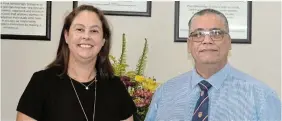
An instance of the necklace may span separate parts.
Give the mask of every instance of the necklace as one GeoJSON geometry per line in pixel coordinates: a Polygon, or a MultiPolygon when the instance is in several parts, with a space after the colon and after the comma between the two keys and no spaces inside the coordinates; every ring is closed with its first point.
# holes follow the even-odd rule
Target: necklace
{"type": "MultiPolygon", "coordinates": [[[[80,82],[78,82],[84,86],[86,90],[89,90],[89,86],[93,84],[93,82],[98,81],[96,80],[96,76],[94,76],[94,78],[91,83],[86,86],[86,85],[80,82]],[[95,81],[93,81],[93,80],[94,80],[95,81]]],[[[77,74],[77,73],[74,68],[71,68],[75,74],[76,76],[77,74]]],[[[90,75],[89,74],[88,79],[91,77],[91,72],[90,75]]],[[[95,69],[94,72],[95,73],[95,69]]],[[[93,74],[95,75],[97,74],[93,74]]],[[[75,79],[75,78],[74,77],[74,79],[75,79]]]]}
{"type": "Polygon", "coordinates": [[[97,81],[96,78],[96,76],[95,76],[91,83],[86,86],[86,85],[80,82],[78,82],[84,86],[86,90],[89,90],[89,86],[93,84],[93,82],[97,81]]]}
{"type": "MultiPolygon", "coordinates": [[[[84,109],[80,100],[77,92],[74,86],[73,81],[70,77],[69,77],[73,88],[75,92],[77,98],[83,112],[86,119],[86,121],[89,121],[86,114],[84,109]]],[[[95,80],[92,82],[95,82],[95,90],[94,88],[95,92],[95,96],[94,94],[95,99],[94,99],[93,114],[93,121],[94,121],[95,116],[95,112],[96,100],[97,99],[96,96],[97,82],[96,77],[95,80]]],[[[90,85],[89,83],[88,87],[90,85]]]]}

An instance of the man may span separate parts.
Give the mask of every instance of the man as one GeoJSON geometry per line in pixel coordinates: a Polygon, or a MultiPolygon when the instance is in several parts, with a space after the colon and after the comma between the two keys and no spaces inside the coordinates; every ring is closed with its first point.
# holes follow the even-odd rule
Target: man
{"type": "Polygon", "coordinates": [[[194,14],[189,22],[189,38],[187,39],[188,49],[195,61],[195,68],[188,72],[174,78],[168,81],[157,89],[155,93],[145,120],[146,121],[225,121],[280,121],[281,107],[281,103],[274,91],[261,82],[234,68],[228,63],[228,53],[231,48],[231,39],[229,33],[228,21],[224,15],[218,11],[211,9],[204,9],[194,14]]]}

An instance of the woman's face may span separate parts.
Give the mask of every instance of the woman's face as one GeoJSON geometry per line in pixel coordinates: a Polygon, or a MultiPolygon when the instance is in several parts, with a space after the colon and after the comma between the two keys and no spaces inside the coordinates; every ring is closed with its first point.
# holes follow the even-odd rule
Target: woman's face
{"type": "Polygon", "coordinates": [[[102,23],[99,18],[97,14],[93,12],[85,10],[79,13],[74,19],[70,27],[69,32],[65,31],[64,34],[67,43],[70,50],[70,57],[74,58],[77,60],[83,61],[96,60],[98,54],[106,41],[103,38],[103,32],[102,23]]]}

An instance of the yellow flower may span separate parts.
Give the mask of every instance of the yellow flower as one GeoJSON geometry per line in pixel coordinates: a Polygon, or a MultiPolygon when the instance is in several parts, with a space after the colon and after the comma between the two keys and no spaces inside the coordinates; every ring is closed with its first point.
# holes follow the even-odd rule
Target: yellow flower
{"type": "Polygon", "coordinates": [[[148,80],[147,78],[145,82],[142,82],[142,87],[152,92],[154,92],[156,89],[158,85],[154,80],[149,78],[148,80]]]}
{"type": "Polygon", "coordinates": [[[139,103],[141,101],[140,98],[138,98],[134,99],[135,104],[136,103],[139,103]]]}
{"type": "Polygon", "coordinates": [[[155,91],[158,86],[159,85],[155,84],[153,85],[152,85],[150,89],[151,91],[155,91]]]}
{"type": "Polygon", "coordinates": [[[148,78],[147,77],[146,82],[150,83],[154,83],[156,81],[152,80],[154,79],[148,78]]]}
{"type": "Polygon", "coordinates": [[[151,91],[154,91],[155,90],[155,86],[153,85],[148,85],[148,89],[151,91]]]}
{"type": "Polygon", "coordinates": [[[135,79],[137,82],[141,82],[145,81],[145,78],[143,76],[137,75],[136,77],[135,75],[135,79]]]}
{"type": "Polygon", "coordinates": [[[133,97],[134,92],[135,92],[134,88],[128,87],[128,91],[131,97],[132,95],[133,97]]]}

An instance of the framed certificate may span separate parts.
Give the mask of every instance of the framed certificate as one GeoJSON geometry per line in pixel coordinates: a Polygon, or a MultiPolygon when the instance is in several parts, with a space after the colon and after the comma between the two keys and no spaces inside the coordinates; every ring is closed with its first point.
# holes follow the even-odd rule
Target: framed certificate
{"type": "Polygon", "coordinates": [[[193,14],[203,9],[207,8],[211,8],[217,10],[221,12],[227,17],[229,25],[229,33],[231,37],[232,41],[232,43],[245,43],[250,44],[251,42],[251,32],[252,24],[251,26],[252,16],[252,2],[250,1],[213,1],[205,2],[201,1],[197,2],[181,1],[176,1],[175,4],[175,22],[174,37],[174,41],[177,42],[186,42],[189,35],[188,26],[189,19],[193,16],[193,14]]]}
{"type": "Polygon", "coordinates": [[[27,2],[23,1],[1,1],[1,39],[10,39],[31,40],[50,40],[51,36],[51,3],[49,0],[48,2],[44,1],[31,1],[27,2]]]}
{"type": "Polygon", "coordinates": [[[151,17],[151,6],[152,2],[150,1],[74,1],[73,4],[73,8],[77,8],[76,7],[81,5],[84,4],[92,5],[98,8],[103,11],[105,15],[109,15],[128,16],[138,16],[151,17]]]}

